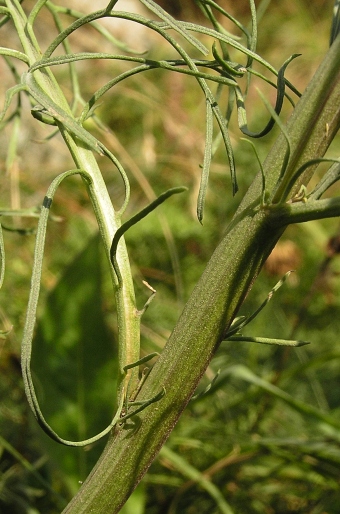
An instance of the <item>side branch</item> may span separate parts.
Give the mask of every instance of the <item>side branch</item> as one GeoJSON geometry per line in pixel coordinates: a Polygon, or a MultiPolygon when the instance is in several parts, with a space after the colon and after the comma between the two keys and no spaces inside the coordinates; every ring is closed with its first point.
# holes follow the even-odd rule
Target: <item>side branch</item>
{"type": "Polygon", "coordinates": [[[274,205],[267,208],[269,212],[269,222],[271,226],[278,227],[284,227],[290,224],[305,222],[318,219],[323,219],[340,216],[340,197],[320,200],[311,200],[301,201],[294,203],[288,203],[276,206],[274,205]]]}

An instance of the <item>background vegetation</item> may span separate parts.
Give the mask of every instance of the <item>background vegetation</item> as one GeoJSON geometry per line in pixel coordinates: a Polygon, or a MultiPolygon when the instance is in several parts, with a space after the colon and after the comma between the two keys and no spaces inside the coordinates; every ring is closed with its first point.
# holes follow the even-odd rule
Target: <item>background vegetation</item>
{"type": "MultiPolygon", "coordinates": [[[[221,370],[218,385],[188,406],[164,449],[122,512],[134,514],[229,512],[227,502],[236,513],[337,513],[340,499],[340,425],[332,422],[339,417],[340,403],[338,385],[340,362],[339,271],[340,233],[338,220],[326,220],[290,227],[272,255],[242,310],[251,313],[288,269],[296,270],[248,330],[250,335],[305,339],[313,343],[306,347],[291,349],[228,342],[221,347],[206,374],[206,384],[221,370]]],[[[148,199],[174,185],[188,185],[189,192],[170,201],[126,234],[141,307],[147,294],[141,280],[147,280],[158,293],[143,319],[142,332],[144,354],[161,350],[184,304],[246,189],[255,175],[253,152],[240,138],[236,122],[231,134],[236,155],[240,192],[233,200],[224,151],[215,153],[203,227],[196,221],[195,206],[204,142],[204,101],[191,78],[154,71],[122,83],[111,93],[111,108],[98,109],[98,117],[112,130],[100,133],[103,141],[119,156],[131,176],[132,196],[130,215],[143,207],[148,199]]],[[[96,231],[96,225],[87,196],[76,177],[63,184],[55,197],[49,229],[33,367],[43,408],[51,424],[67,438],[83,438],[104,428],[114,410],[116,361],[114,303],[108,292],[110,285],[96,231]]],[[[0,295],[0,315],[3,329],[12,331],[1,341],[0,422],[0,513],[57,513],[68,502],[99,456],[103,445],[99,442],[90,449],[64,448],[49,440],[31,417],[23,391],[19,362],[20,342],[29,287],[36,219],[13,217],[4,221],[7,258],[6,280],[0,295]]],[[[259,24],[259,53],[277,68],[291,53],[303,53],[289,68],[286,75],[302,92],[327,49],[333,1],[261,2],[267,8],[259,24]]],[[[52,177],[72,166],[58,137],[44,144],[45,130],[27,122],[20,130],[18,152],[5,153],[11,146],[10,132],[1,135],[1,208],[30,208],[40,205],[52,177]]],[[[85,93],[88,84],[91,91],[105,80],[119,63],[77,63],[85,93]]],[[[255,81],[249,98],[251,127],[260,128],[269,117],[255,89],[257,84],[268,96],[275,93],[255,81]]],[[[113,198],[119,202],[124,190],[108,168],[104,173],[113,198]]],[[[160,56],[163,48],[141,35],[138,44],[149,49],[151,55],[160,56]]],[[[76,41],[83,51],[97,44],[90,30],[76,41]]],[[[263,159],[278,131],[256,143],[263,159]]],[[[245,22],[249,17],[248,2],[237,2],[237,13],[245,22]]],[[[179,1],[176,16],[194,16],[187,6],[182,13],[179,1]]],[[[335,158],[339,152],[339,140],[328,151],[335,158]]],[[[53,30],[51,20],[47,17],[42,32],[53,30]]],[[[234,2],[225,2],[229,9],[235,9],[234,2]]],[[[136,35],[128,40],[132,46],[136,35]]]]}

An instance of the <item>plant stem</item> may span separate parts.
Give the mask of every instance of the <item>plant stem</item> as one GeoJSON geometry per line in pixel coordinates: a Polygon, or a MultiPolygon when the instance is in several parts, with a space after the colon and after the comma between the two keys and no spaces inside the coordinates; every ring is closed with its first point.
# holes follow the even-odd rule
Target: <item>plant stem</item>
{"type": "Polygon", "coordinates": [[[140,354],[140,317],[136,305],[133,282],[129,260],[124,238],[122,237],[118,245],[116,257],[120,272],[123,278],[122,283],[118,286],[117,278],[111,262],[110,253],[111,246],[114,235],[121,225],[120,218],[114,209],[102,175],[92,151],[86,148],[64,129],[60,127],[61,133],[78,168],[87,171],[92,179],[91,185],[85,182],[96,217],[107,257],[113,284],[116,292],[116,297],[119,333],[119,367],[121,375],[118,379],[119,383],[130,381],[129,387],[132,392],[138,386],[138,368],[131,368],[126,375],[123,371],[123,367],[139,360],[140,354]]]}
{"type": "Polygon", "coordinates": [[[307,200],[306,202],[302,201],[283,205],[274,206],[270,213],[270,221],[272,226],[285,226],[289,224],[305,222],[313,220],[322,219],[340,216],[340,197],[331,198],[320,200],[307,200]]]}
{"type": "MultiPolygon", "coordinates": [[[[137,399],[146,400],[154,396],[164,387],[166,394],[160,401],[151,405],[138,415],[138,428],[134,430],[129,424],[116,427],[99,461],[75,497],[65,509],[63,514],[113,514],[118,512],[146,471],[166,440],[192,395],[198,383],[267,257],[284,231],[284,227],[271,226],[268,213],[261,208],[262,194],[262,176],[259,172],[247,193],[188,301],[159,359],[150,373],[137,399]]],[[[339,97],[340,93],[339,69],[340,41],[339,36],[326,56],[296,108],[287,126],[287,131],[290,138],[292,151],[290,165],[293,171],[303,162],[323,155],[339,127],[340,121],[339,97]],[[326,122],[329,130],[325,131],[326,122]]],[[[271,195],[280,177],[281,167],[285,152],[284,139],[281,135],[265,161],[266,187],[271,195]]]]}

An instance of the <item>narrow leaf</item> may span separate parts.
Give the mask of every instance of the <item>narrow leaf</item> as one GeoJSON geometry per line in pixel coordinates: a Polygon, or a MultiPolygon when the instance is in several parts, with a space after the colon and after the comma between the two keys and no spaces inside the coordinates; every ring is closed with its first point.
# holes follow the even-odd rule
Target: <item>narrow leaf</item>
{"type": "Polygon", "coordinates": [[[111,261],[114,267],[118,280],[121,285],[122,279],[119,269],[116,257],[116,254],[119,241],[126,231],[145,217],[154,210],[160,205],[167,199],[173,195],[180,193],[188,189],[185,187],[174,187],[163,193],[147,206],[124,223],[119,227],[114,236],[112,242],[110,252],[111,261]]]}
{"type": "Polygon", "coordinates": [[[202,225],[203,220],[203,216],[204,206],[209,176],[212,155],[213,133],[213,113],[211,103],[206,99],[206,131],[205,144],[204,157],[201,178],[199,191],[197,205],[197,217],[202,225]]]}
{"type": "Polygon", "coordinates": [[[180,23],[179,23],[170,15],[156,3],[152,0],[140,0],[146,7],[157,15],[161,19],[167,23],[187,41],[197,49],[204,55],[208,55],[209,51],[198,39],[194,37],[184,29],[180,23]]]}
{"type": "MultiPolygon", "coordinates": [[[[246,112],[245,107],[243,96],[239,87],[235,88],[236,92],[236,96],[238,109],[238,117],[240,130],[246,135],[253,138],[260,138],[268,134],[275,124],[277,117],[272,115],[265,127],[261,131],[257,132],[253,132],[248,129],[247,122],[246,112]]],[[[277,116],[280,114],[282,108],[285,95],[285,83],[284,74],[285,70],[290,62],[301,54],[293,54],[290,58],[286,60],[280,69],[278,73],[277,86],[277,96],[275,105],[274,110],[277,116]]]]}
{"type": "Polygon", "coordinates": [[[255,343],[273,345],[283,346],[296,347],[300,347],[305,345],[310,344],[309,342],[300,340],[289,340],[272,338],[254,337],[238,335],[230,336],[226,341],[254,342],[255,343]]]}

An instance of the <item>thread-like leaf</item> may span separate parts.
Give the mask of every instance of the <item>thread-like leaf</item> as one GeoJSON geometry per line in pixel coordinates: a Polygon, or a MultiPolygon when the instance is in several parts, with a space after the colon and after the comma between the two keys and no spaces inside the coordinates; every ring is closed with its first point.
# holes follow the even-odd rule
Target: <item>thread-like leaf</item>
{"type": "Polygon", "coordinates": [[[309,198],[317,200],[335,183],[340,180],[340,163],[335,162],[329,169],[323,177],[316,186],[309,196],[309,198]]]}
{"type": "Polygon", "coordinates": [[[244,141],[251,145],[260,169],[262,181],[262,205],[266,204],[265,203],[266,187],[266,183],[264,171],[263,166],[258,153],[256,147],[253,142],[248,139],[244,138],[240,138],[244,141]]]}
{"type": "Polygon", "coordinates": [[[44,250],[48,217],[50,207],[52,203],[55,192],[62,181],[66,178],[72,175],[79,174],[83,176],[85,180],[91,180],[88,174],[83,171],[77,169],[65,172],[55,178],[48,190],[44,200],[38,225],[33,265],[31,286],[24,330],[22,345],[22,351],[21,364],[25,390],[28,401],[33,413],[42,429],[53,439],[58,442],[67,446],[84,446],[96,441],[108,433],[119,419],[124,399],[123,393],[121,396],[117,411],[113,419],[107,428],[95,436],[83,441],[69,441],[62,438],[55,432],[47,422],[42,414],[36,394],[31,374],[30,367],[32,348],[32,342],[34,331],[38,301],[39,297],[44,250]]]}
{"type": "Polygon", "coordinates": [[[187,41],[204,55],[208,55],[209,51],[199,40],[194,37],[184,29],[180,23],[179,23],[170,15],[155,2],[152,0],[140,0],[140,2],[146,6],[150,10],[155,13],[158,17],[167,23],[173,29],[177,32],[187,41]]]}
{"type": "Polygon", "coordinates": [[[144,218],[154,210],[166,200],[173,195],[186,191],[188,189],[185,187],[176,187],[170,189],[163,193],[147,206],[129,219],[118,228],[113,238],[110,251],[110,255],[111,261],[114,267],[118,280],[121,285],[122,282],[122,277],[118,265],[116,258],[116,254],[119,241],[126,231],[144,218]]]}
{"type": "MultiPolygon", "coordinates": [[[[142,54],[146,52],[139,52],[135,49],[130,48],[127,44],[117,39],[112,35],[110,31],[105,28],[102,24],[93,21],[88,23],[109,42],[118,48],[128,53],[138,54],[140,53],[142,54]]],[[[47,7],[50,11],[54,19],[56,20],[59,13],[67,15],[77,19],[83,18],[84,13],[75,10],[69,7],[64,7],[59,5],[55,5],[48,3],[47,7]]],[[[60,34],[63,30],[58,22],[57,27],[60,34]]]]}
{"type": "MultiPolygon", "coordinates": [[[[215,9],[225,17],[231,21],[247,38],[248,48],[251,46],[250,41],[251,37],[248,30],[234,17],[214,1],[212,0],[199,0],[199,4],[200,4],[204,7],[206,12],[207,12],[206,6],[212,7],[215,9]]],[[[218,27],[218,32],[225,34],[227,34],[227,32],[221,24],[220,24],[212,13],[212,10],[209,11],[209,17],[213,23],[214,28],[218,27]]],[[[229,36],[234,37],[236,41],[238,38],[235,36],[229,36]]]]}
{"type": "Polygon", "coordinates": [[[5,99],[4,106],[1,112],[0,113],[0,124],[4,118],[11,103],[13,96],[23,91],[27,90],[26,86],[21,84],[14,86],[7,90],[5,95],[5,99]]]}
{"type": "Polygon", "coordinates": [[[262,303],[251,315],[244,317],[237,318],[236,323],[231,324],[230,328],[226,334],[225,339],[226,340],[233,336],[241,330],[247,325],[254,319],[255,319],[268,303],[271,299],[276,291],[280,288],[287,279],[291,273],[291,271],[288,271],[275,285],[270,291],[265,299],[262,303]]]}
{"type": "Polygon", "coordinates": [[[305,170],[312,166],[316,165],[323,162],[331,162],[338,166],[339,166],[340,162],[340,160],[338,159],[326,158],[316,158],[309,161],[308,161],[298,168],[289,181],[286,186],[286,192],[283,198],[283,199],[287,198],[288,193],[289,193],[297,181],[299,177],[303,174],[305,170]]]}
{"type": "MultiPolygon", "coordinates": [[[[243,45],[234,39],[226,35],[208,27],[206,27],[189,22],[182,21],[181,24],[188,30],[196,31],[196,32],[204,34],[213,38],[221,42],[228,44],[248,57],[250,57],[255,61],[259,63],[275,75],[278,76],[278,71],[269,63],[259,55],[257,53],[253,52],[243,45]]],[[[285,78],[285,83],[288,88],[300,97],[299,91],[285,78]]]]}
{"type": "MultiPolygon", "coordinates": [[[[240,130],[246,135],[253,138],[260,138],[268,134],[275,124],[276,118],[272,116],[266,125],[261,131],[257,132],[253,132],[248,129],[246,113],[243,96],[239,87],[236,87],[235,90],[236,94],[236,98],[238,109],[238,121],[240,130]]],[[[282,108],[285,95],[285,86],[284,73],[289,63],[301,54],[293,54],[290,58],[286,60],[280,69],[278,73],[277,86],[277,96],[275,105],[274,110],[277,116],[280,114],[282,108]]]]}
{"type": "Polygon", "coordinates": [[[209,101],[206,101],[206,127],[205,146],[203,164],[199,191],[197,203],[197,216],[200,223],[204,222],[203,221],[203,216],[204,206],[209,176],[212,155],[213,133],[213,113],[211,105],[209,101]]]}
{"type": "Polygon", "coordinates": [[[230,337],[225,341],[244,342],[248,342],[253,343],[273,345],[293,347],[300,347],[311,343],[307,341],[297,340],[289,340],[273,338],[255,337],[249,336],[235,335],[230,337]]]}
{"type": "Polygon", "coordinates": [[[15,58],[25,63],[25,64],[29,64],[29,60],[27,56],[23,53],[17,50],[7,48],[3,47],[0,47],[0,55],[11,57],[15,58]]]}

